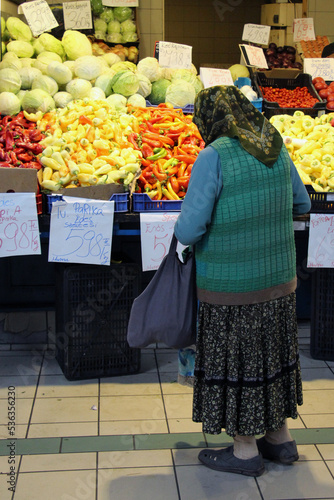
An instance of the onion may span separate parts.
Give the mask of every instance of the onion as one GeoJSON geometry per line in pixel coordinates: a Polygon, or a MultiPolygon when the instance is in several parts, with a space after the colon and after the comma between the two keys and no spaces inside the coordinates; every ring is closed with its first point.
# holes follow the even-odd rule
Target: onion
{"type": "Polygon", "coordinates": [[[268,48],[270,49],[274,49],[276,52],[277,47],[276,43],[272,42],[273,43],[270,43],[268,48]]]}
{"type": "Polygon", "coordinates": [[[282,48],[284,47],[281,46],[277,47],[277,52],[278,54],[282,53],[284,49],[282,48]]]}
{"type": "Polygon", "coordinates": [[[267,58],[271,57],[275,57],[276,55],[276,50],[272,49],[267,49],[265,52],[265,54],[267,58]]]}
{"type": "Polygon", "coordinates": [[[296,49],[292,46],[285,46],[284,49],[287,53],[295,55],[296,51],[296,49]]]}

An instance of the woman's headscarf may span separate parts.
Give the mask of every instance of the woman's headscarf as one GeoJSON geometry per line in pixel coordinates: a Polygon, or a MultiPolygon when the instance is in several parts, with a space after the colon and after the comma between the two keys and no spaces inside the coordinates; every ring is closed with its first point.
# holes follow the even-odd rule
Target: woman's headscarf
{"type": "Polygon", "coordinates": [[[275,163],[280,153],[283,142],[281,135],[259,111],[250,102],[236,86],[213,86],[198,93],[195,100],[194,113],[193,121],[197,126],[204,141],[208,145],[218,138],[224,137],[238,138],[242,147],[252,155],[267,166],[270,167],[275,163]]]}

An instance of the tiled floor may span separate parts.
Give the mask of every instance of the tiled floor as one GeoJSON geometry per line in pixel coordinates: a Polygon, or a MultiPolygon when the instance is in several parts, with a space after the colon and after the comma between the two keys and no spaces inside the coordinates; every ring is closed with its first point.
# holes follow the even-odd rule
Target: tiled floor
{"type": "Polygon", "coordinates": [[[197,458],[200,449],[207,446],[221,446],[230,443],[231,439],[223,433],[218,436],[203,435],[200,424],[193,423],[191,419],[192,389],[177,383],[178,364],[176,351],[162,348],[142,350],[142,366],[140,374],[70,382],[66,379],[52,353],[26,339],[20,343],[1,343],[0,355],[0,498],[4,500],[150,500],[261,500],[334,499],[334,363],[312,359],[309,353],[310,332],[308,323],[300,323],[301,360],[304,384],[304,405],[300,407],[299,418],[289,423],[299,447],[300,460],[291,467],[266,462],[266,473],[257,479],[212,471],[201,465],[197,458]],[[15,436],[10,436],[8,429],[8,389],[15,386],[16,404],[16,423],[15,436]],[[14,478],[15,494],[8,490],[14,478]],[[12,479],[9,475],[11,464],[15,473],[12,479]]]}

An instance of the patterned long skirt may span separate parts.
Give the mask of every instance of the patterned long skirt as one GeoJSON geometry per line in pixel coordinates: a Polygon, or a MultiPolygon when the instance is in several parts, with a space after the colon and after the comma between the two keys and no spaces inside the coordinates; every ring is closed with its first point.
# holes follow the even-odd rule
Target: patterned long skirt
{"type": "Polygon", "coordinates": [[[302,405],[302,385],[298,351],[298,333],[296,313],[295,292],[285,297],[258,304],[237,306],[223,306],[200,303],[199,311],[194,378],[193,421],[203,423],[203,432],[210,434],[220,434],[223,428],[229,436],[239,435],[252,436],[280,429],[288,417],[297,418],[297,405],[302,405]]]}

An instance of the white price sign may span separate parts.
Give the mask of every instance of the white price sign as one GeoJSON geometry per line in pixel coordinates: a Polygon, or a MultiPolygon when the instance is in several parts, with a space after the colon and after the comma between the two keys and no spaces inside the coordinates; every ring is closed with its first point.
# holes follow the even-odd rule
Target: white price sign
{"type": "Polygon", "coordinates": [[[268,45],[269,41],[271,26],[251,24],[245,24],[243,29],[242,40],[263,45],[268,45]]]}
{"type": "Polygon", "coordinates": [[[139,5],[139,1],[137,0],[102,0],[102,4],[105,6],[116,7],[114,6],[119,6],[136,7],[139,5]]]}
{"type": "Polygon", "coordinates": [[[316,39],[315,35],[313,18],[301,18],[299,19],[294,19],[293,26],[293,38],[294,42],[307,41],[316,39]]]}
{"type": "MultiPolygon", "coordinates": [[[[162,260],[168,252],[173,234],[174,230],[174,226],[180,212],[163,212],[161,213],[140,213],[141,250],[142,254],[142,271],[148,271],[157,270],[162,260]]],[[[185,248],[183,245],[178,244],[178,248],[182,248],[180,251],[185,248]]]]}
{"type": "Polygon", "coordinates": [[[308,247],[308,254],[307,267],[320,268],[334,268],[334,214],[310,214],[309,240],[308,247]]]}
{"type": "Polygon", "coordinates": [[[19,6],[18,13],[23,13],[32,32],[34,37],[36,37],[43,33],[52,29],[59,25],[51,10],[49,6],[45,0],[36,0],[23,3],[19,6]]]}
{"type": "Polygon", "coordinates": [[[200,68],[200,78],[205,88],[212,87],[218,85],[232,85],[234,84],[230,70],[226,69],[227,70],[215,68],[200,68]]]}
{"type": "Polygon", "coordinates": [[[246,62],[246,66],[251,66],[259,68],[268,68],[267,62],[262,48],[257,47],[243,44],[239,46],[246,62]]]}
{"type": "Polygon", "coordinates": [[[91,9],[91,5],[90,0],[80,0],[82,1],[68,2],[63,3],[63,10],[64,22],[65,30],[71,29],[76,30],[90,29],[93,27],[92,20],[91,9]]]}
{"type": "Polygon", "coordinates": [[[316,77],[321,77],[327,81],[334,81],[334,58],[304,58],[304,73],[307,73],[311,75],[312,79],[316,77]]]}
{"type": "Polygon", "coordinates": [[[64,201],[55,201],[52,205],[50,224],[49,262],[65,262],[102,265],[109,265],[110,261],[114,213],[114,201],[95,200],[89,199],[64,197],[64,201]]]}
{"type": "Polygon", "coordinates": [[[171,42],[159,41],[159,63],[161,67],[178,68],[183,68],[187,69],[191,68],[192,62],[192,47],[187,45],[179,44],[171,42]]]}
{"type": "Polygon", "coordinates": [[[16,256],[23,255],[37,255],[41,254],[39,228],[36,204],[36,197],[35,193],[0,193],[0,257],[16,256]]]}

